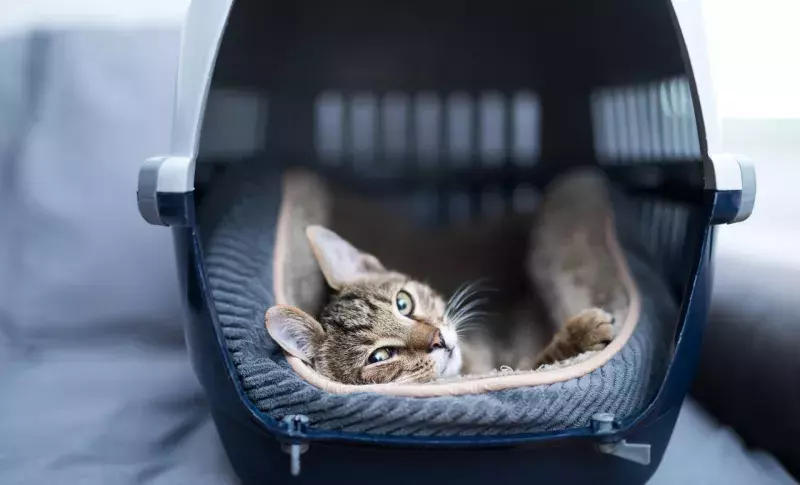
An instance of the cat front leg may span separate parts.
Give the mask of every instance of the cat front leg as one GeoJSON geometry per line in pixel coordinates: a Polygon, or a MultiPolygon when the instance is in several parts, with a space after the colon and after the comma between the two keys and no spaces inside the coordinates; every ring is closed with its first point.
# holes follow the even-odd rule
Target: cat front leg
{"type": "Polygon", "coordinates": [[[591,308],[582,311],[568,320],[564,326],[556,333],[550,343],[537,358],[534,368],[568,359],[588,351],[598,351],[603,349],[614,339],[614,317],[600,308],[591,308]]]}

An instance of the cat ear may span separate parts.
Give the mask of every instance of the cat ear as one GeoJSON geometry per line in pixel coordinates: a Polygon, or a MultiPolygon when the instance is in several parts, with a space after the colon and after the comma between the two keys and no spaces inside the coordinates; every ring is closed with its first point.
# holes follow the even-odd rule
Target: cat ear
{"type": "Polygon", "coordinates": [[[371,273],[378,273],[387,271],[377,258],[367,253],[363,253],[329,229],[316,225],[306,227],[306,235],[323,274],[329,286],[335,290],[339,290],[343,287],[371,273]]]}
{"type": "Polygon", "coordinates": [[[268,309],[265,316],[265,322],[268,333],[286,352],[308,363],[312,362],[318,345],[325,339],[325,333],[321,325],[312,317],[297,308],[283,305],[277,305],[268,309]]]}

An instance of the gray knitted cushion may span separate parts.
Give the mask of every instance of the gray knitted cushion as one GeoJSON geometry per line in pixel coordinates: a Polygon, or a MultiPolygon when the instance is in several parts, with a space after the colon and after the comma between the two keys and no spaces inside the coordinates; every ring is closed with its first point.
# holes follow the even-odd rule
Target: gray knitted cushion
{"type": "Polygon", "coordinates": [[[205,236],[205,264],[218,316],[227,345],[248,397],[257,408],[276,419],[292,414],[303,414],[310,418],[312,426],[326,429],[381,434],[431,436],[484,434],[516,434],[587,426],[593,413],[608,412],[622,418],[642,410],[653,396],[663,377],[669,357],[669,343],[677,321],[677,307],[661,276],[636,240],[630,201],[618,192],[612,191],[616,230],[631,273],[641,295],[641,315],[634,333],[619,353],[604,365],[581,377],[552,384],[501,390],[478,394],[442,397],[398,397],[371,393],[331,394],[309,384],[292,370],[279,347],[269,338],[264,325],[264,312],[276,302],[273,284],[273,253],[283,189],[279,172],[260,169],[247,171],[245,176],[231,176],[218,186],[201,208],[201,227],[205,236]]]}

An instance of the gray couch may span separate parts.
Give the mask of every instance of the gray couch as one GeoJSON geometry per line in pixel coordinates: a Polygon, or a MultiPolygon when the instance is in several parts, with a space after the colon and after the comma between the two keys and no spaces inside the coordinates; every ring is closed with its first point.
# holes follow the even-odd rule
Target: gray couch
{"type": "MultiPolygon", "coordinates": [[[[145,225],[136,212],[135,187],[139,162],[167,150],[178,36],[175,29],[96,31],[43,31],[0,41],[0,245],[0,484],[237,484],[220,444],[201,390],[190,369],[184,345],[169,231],[145,225]]],[[[791,395],[785,393],[800,359],[790,351],[800,343],[797,326],[788,324],[794,299],[789,289],[800,273],[800,267],[771,268],[756,261],[745,263],[733,256],[721,260],[714,314],[696,392],[716,415],[734,426],[757,448],[769,450],[790,464],[800,461],[789,435],[796,437],[797,386],[791,395]],[[777,354],[780,362],[765,378],[763,362],[777,354]],[[735,307],[730,303],[745,300],[747,305],[735,307]],[[746,270],[747,280],[737,277],[746,270]]],[[[685,404],[663,464],[651,483],[729,484],[795,483],[770,453],[747,448],[737,435],[691,399],[685,404]]]]}

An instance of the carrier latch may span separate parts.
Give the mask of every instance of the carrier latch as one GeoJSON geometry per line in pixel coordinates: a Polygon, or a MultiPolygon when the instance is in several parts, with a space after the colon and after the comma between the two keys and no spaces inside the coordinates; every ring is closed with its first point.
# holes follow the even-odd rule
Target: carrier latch
{"type": "MultiPolygon", "coordinates": [[[[650,464],[651,460],[651,445],[646,443],[629,443],[624,439],[616,441],[611,441],[597,444],[596,447],[599,452],[616,456],[623,459],[646,466],[650,464]]],[[[609,434],[614,432],[614,415],[609,413],[598,413],[592,416],[591,425],[595,434],[600,435],[609,434]]]]}
{"type": "Polygon", "coordinates": [[[288,415],[282,420],[283,424],[287,427],[287,431],[290,437],[282,445],[282,450],[290,455],[290,471],[292,476],[299,476],[301,468],[301,455],[309,449],[309,443],[298,438],[293,437],[293,435],[302,435],[307,427],[309,419],[306,415],[288,415]]]}
{"type": "Polygon", "coordinates": [[[193,173],[193,160],[188,157],[154,157],[145,161],[140,168],[137,189],[137,202],[140,214],[146,222],[155,225],[183,225],[188,223],[189,218],[188,214],[189,208],[185,197],[193,192],[193,178],[188,174],[193,173]]]}
{"type": "Polygon", "coordinates": [[[714,154],[708,156],[704,163],[704,177],[705,189],[715,191],[717,196],[712,222],[716,224],[729,224],[744,221],[753,213],[756,191],[756,176],[754,164],[747,158],[741,155],[725,154],[714,154]]]}

